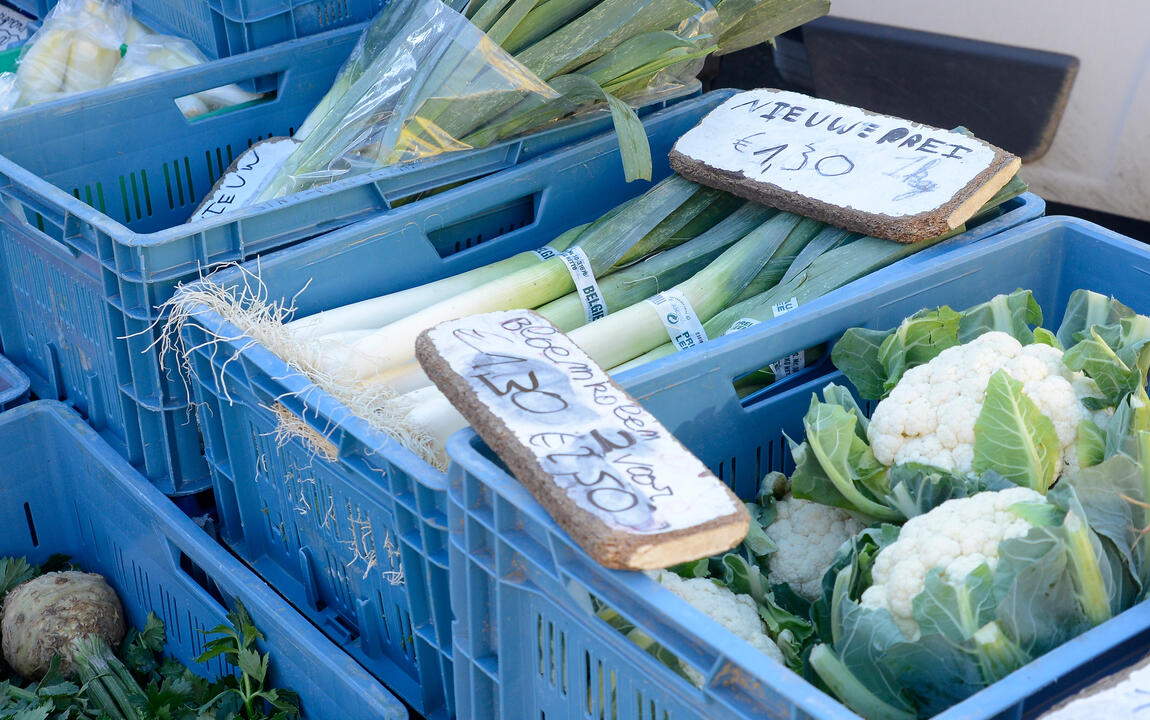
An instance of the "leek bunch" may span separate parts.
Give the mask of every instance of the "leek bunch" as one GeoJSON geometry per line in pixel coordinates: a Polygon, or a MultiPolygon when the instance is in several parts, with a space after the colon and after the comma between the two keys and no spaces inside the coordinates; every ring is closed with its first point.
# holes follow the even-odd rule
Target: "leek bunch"
{"type": "Polygon", "coordinates": [[[713,6],[706,0],[453,0],[450,7],[437,0],[393,0],[368,27],[330,90],[295,134],[301,144],[259,196],[259,202],[383,167],[454,150],[484,147],[499,140],[537,129],[580,110],[605,102],[613,115],[628,179],[651,179],[650,153],[642,126],[630,105],[691,86],[706,54],[730,52],[759,43],[828,12],[829,0],[721,0],[713,6]]]}
{"type": "MultiPolygon", "coordinates": [[[[771,322],[778,300],[796,298],[800,305],[943,240],[935,237],[912,245],[865,237],[671,176],[592,222],[563,232],[546,246],[447,279],[292,320],[289,309],[265,305],[260,293],[241,302],[218,287],[177,295],[172,322],[181,322],[182,311],[200,302],[222,313],[229,321],[298,368],[343,403],[435,465],[444,467],[446,438],[467,424],[423,373],[414,355],[416,337],[424,330],[447,320],[478,313],[521,308],[534,309],[562,329],[597,363],[614,374],[675,352],[659,310],[646,299],[669,290],[677,291],[695,313],[709,340],[753,323],[735,321],[771,322]],[[556,254],[564,250],[581,253],[595,278],[607,315],[592,321],[564,259],[556,254]]],[[[986,205],[982,212],[988,214],[1026,188],[1016,179],[986,205]]],[[[774,369],[768,367],[749,380],[760,385],[774,381],[774,369]]]]}

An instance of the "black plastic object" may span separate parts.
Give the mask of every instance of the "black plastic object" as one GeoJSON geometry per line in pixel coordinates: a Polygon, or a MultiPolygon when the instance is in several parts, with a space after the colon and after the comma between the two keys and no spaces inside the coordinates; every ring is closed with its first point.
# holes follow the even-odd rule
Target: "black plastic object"
{"type": "Polygon", "coordinates": [[[802,30],[814,91],[820,97],[944,128],[963,126],[982,138],[1031,162],[1042,156],[1051,145],[1080,63],[1074,56],[826,16],[803,26],[802,30]]]}

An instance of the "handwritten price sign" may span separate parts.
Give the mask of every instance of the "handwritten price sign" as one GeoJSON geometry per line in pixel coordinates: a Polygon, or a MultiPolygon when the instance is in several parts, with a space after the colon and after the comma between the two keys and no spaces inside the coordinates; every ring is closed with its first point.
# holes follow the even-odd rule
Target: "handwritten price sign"
{"type": "Polygon", "coordinates": [[[5,50],[14,47],[29,37],[28,23],[32,20],[7,7],[0,6],[0,50],[5,50]]]}
{"type": "Polygon", "coordinates": [[[216,219],[240,209],[254,201],[298,144],[290,138],[279,138],[258,143],[240,155],[217,182],[211,193],[196,210],[191,221],[216,219]]]}
{"type": "Polygon", "coordinates": [[[907,241],[940,235],[962,224],[1016,173],[1021,161],[995,147],[961,133],[934,128],[795,93],[771,90],[757,90],[734,95],[678,141],[671,155],[672,168],[694,180],[762,202],[873,235],[907,241]]]}
{"type": "Polygon", "coordinates": [[[606,566],[635,569],[662,567],[714,554],[739,544],[750,522],[742,503],[658,422],[552,324],[529,310],[481,314],[446,323],[425,332],[417,344],[417,355],[426,372],[509,467],[577,542],[606,566]]]}

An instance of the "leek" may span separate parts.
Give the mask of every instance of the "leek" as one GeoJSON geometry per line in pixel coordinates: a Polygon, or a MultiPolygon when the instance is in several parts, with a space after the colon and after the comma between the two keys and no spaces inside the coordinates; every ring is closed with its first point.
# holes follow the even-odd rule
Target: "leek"
{"type": "MultiPolygon", "coordinates": [[[[813,237],[821,223],[788,213],[778,213],[727,250],[706,268],[674,288],[685,296],[699,319],[704,322],[722,309],[750,283],[793,232],[798,237],[813,237]]],[[[634,358],[662,344],[667,340],[667,332],[656,309],[646,303],[630,307],[570,333],[571,339],[602,367],[610,368],[634,358]]]]}
{"type": "MultiPolygon", "coordinates": [[[[552,258],[471,289],[392,323],[354,344],[350,351],[327,355],[323,362],[342,378],[362,380],[393,369],[414,359],[414,341],[423,330],[444,321],[472,314],[524,307],[533,308],[573,291],[575,286],[563,258],[552,258]]],[[[587,256],[591,271],[596,276],[602,275],[671,213],[694,195],[699,186],[677,176],[672,176],[652,188],[611,222],[592,226],[579,236],[576,244],[587,256]]]]}
{"type": "Polygon", "coordinates": [[[449,151],[480,147],[542,126],[606,100],[619,138],[626,179],[651,178],[650,152],[642,126],[628,101],[638,104],[677,83],[693,82],[693,68],[705,55],[765,41],[827,11],[827,0],[723,0],[714,8],[700,0],[490,0],[442,5],[436,0],[393,0],[371,23],[331,89],[304,122],[296,136],[302,143],[256,200],[267,200],[395,163],[449,151]],[[463,5],[463,16],[452,10],[463,5]]]}
{"type": "MultiPolygon", "coordinates": [[[[668,289],[692,276],[712,261],[726,248],[774,214],[773,209],[747,202],[744,207],[692,241],[661,253],[609,275],[599,281],[599,287],[609,312],[614,312],[647,298],[664,289],[668,289]]],[[[565,332],[586,324],[583,303],[576,293],[571,293],[537,308],[537,312],[565,332]]]]}
{"type": "MultiPolygon", "coordinates": [[[[703,325],[709,339],[714,339],[727,333],[741,318],[764,322],[775,319],[775,304],[793,299],[800,305],[809,302],[868,274],[965,231],[964,225],[947,234],[913,243],[898,243],[871,237],[863,237],[845,242],[814,258],[803,268],[789,275],[787,280],[758,295],[744,299],[720,312],[703,325]]],[[[1015,177],[982,207],[971,221],[982,219],[997,211],[1000,205],[1025,191],[1027,185],[1015,177]]],[[[614,372],[620,372],[675,353],[676,347],[668,342],[625,364],[609,368],[614,372]]]]}

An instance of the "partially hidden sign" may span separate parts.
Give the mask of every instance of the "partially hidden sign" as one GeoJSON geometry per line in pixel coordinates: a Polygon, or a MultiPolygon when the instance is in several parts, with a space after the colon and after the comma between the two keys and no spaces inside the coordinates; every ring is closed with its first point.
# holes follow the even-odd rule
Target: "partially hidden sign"
{"type": "Polygon", "coordinates": [[[749,528],[749,516],[742,502],[672,435],[555,326],[533,312],[518,310],[483,314],[443,323],[422,333],[416,344],[416,355],[427,374],[527,488],[579,545],[606,567],[624,569],[654,569],[713,555],[740,544],[749,528]]]}
{"type": "Polygon", "coordinates": [[[1130,718],[1135,720],[1150,718],[1150,657],[1145,657],[1130,667],[1106,676],[1040,716],[1038,720],[1095,720],[1099,718],[1130,718]]]}
{"type": "Polygon", "coordinates": [[[188,222],[203,220],[213,220],[236,211],[254,202],[255,198],[266,188],[289,155],[297,148],[298,142],[290,138],[272,138],[257,143],[239,156],[217,181],[211,192],[195,210],[188,222]]]}
{"type": "Polygon", "coordinates": [[[28,24],[32,19],[6,7],[0,5],[0,50],[5,50],[18,45],[30,36],[28,24]]]}
{"type": "Polygon", "coordinates": [[[776,207],[872,236],[907,242],[939,236],[958,228],[1013,177],[1021,166],[1020,159],[994,146],[959,132],[943,130],[792,92],[764,89],[739,93],[722,104],[678,140],[670,156],[672,169],[689,179],[776,207]]]}

